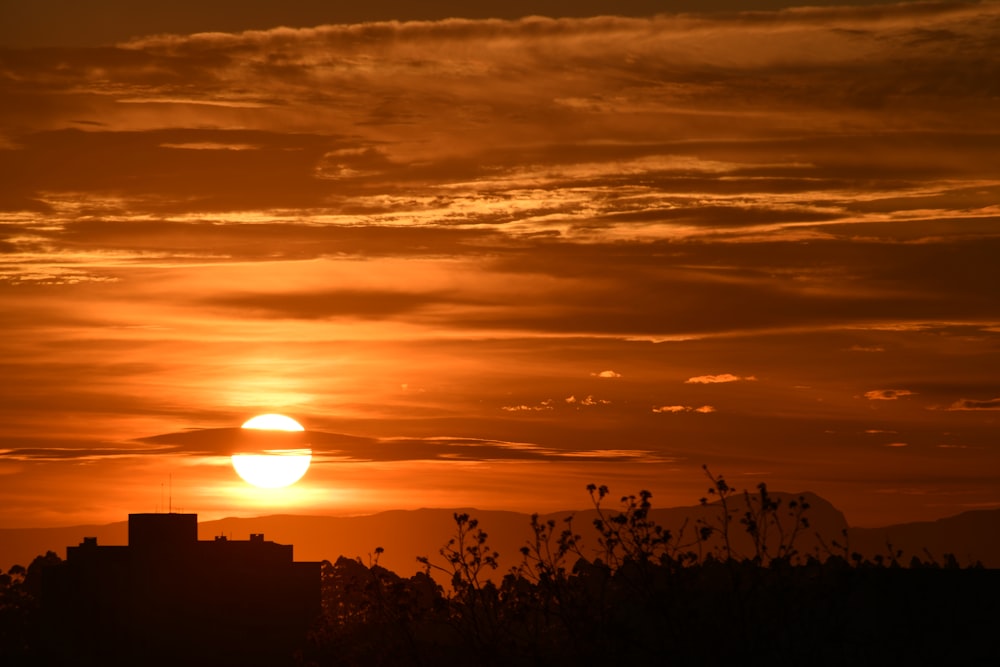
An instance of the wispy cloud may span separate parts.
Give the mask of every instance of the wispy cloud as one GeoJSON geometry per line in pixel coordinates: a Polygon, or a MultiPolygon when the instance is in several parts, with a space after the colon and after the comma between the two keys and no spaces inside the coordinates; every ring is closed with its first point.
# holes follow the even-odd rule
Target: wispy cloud
{"type": "Polygon", "coordinates": [[[983,400],[965,399],[963,398],[951,404],[946,409],[950,411],[991,411],[1000,410],[1000,398],[983,400]]]}
{"type": "Polygon", "coordinates": [[[600,372],[591,373],[592,376],[603,378],[619,378],[623,375],[612,370],[605,370],[600,372]]]}
{"type": "Polygon", "coordinates": [[[713,406],[705,405],[697,407],[682,405],[668,405],[664,406],[651,408],[653,413],[671,413],[694,412],[704,414],[714,413],[717,410],[713,406]]]}
{"type": "Polygon", "coordinates": [[[64,190],[118,192],[133,215],[165,210],[226,211],[308,207],[313,212],[357,211],[367,225],[419,220],[431,224],[491,225],[516,234],[549,233],[585,240],[684,238],[747,240],[798,229],[815,238],[846,232],[833,225],[877,227],[911,209],[921,217],[948,211],[964,217],[987,214],[995,139],[985,135],[973,142],[939,127],[908,136],[921,144],[921,158],[936,169],[931,184],[894,164],[899,137],[885,139],[878,107],[907,112],[917,104],[929,118],[950,118],[957,103],[968,109],[991,93],[973,82],[991,79],[974,45],[989,45],[996,8],[979,6],[881,9],[877,15],[849,8],[769,14],[690,17],[412,21],[139,38],[111,50],[81,50],[69,58],[43,51],[23,60],[9,54],[4,126],[22,128],[7,156],[26,168],[8,200],[13,205],[64,190]],[[952,176],[983,173],[979,206],[952,176]],[[885,144],[877,160],[851,163],[860,145],[885,144]],[[914,62],[922,65],[921,87],[899,86],[914,62]],[[131,182],[101,175],[107,171],[133,170],[131,182]],[[66,125],[103,128],[73,135],[66,125]],[[102,169],[89,169],[94,154],[102,155],[102,169]],[[39,95],[51,97],[51,105],[33,104],[39,95]],[[433,133],[434,143],[413,140],[433,133]],[[855,129],[845,135],[843,118],[855,129]]]}
{"type": "Polygon", "coordinates": [[[904,389],[881,389],[879,390],[871,390],[864,393],[864,397],[869,400],[882,400],[886,401],[893,400],[897,400],[900,398],[916,395],[915,392],[904,389]]]}
{"type": "Polygon", "coordinates": [[[742,377],[733,374],[725,373],[726,374],[706,375],[691,377],[684,381],[687,384],[709,384],[728,383],[742,381],[755,381],[758,379],[754,376],[746,376],[742,377]]]}
{"type": "Polygon", "coordinates": [[[522,404],[502,406],[501,410],[509,412],[533,412],[550,411],[554,409],[553,402],[550,398],[537,404],[531,405],[522,404]]]}
{"type": "MultiPolygon", "coordinates": [[[[656,457],[655,452],[645,449],[587,449],[559,448],[528,442],[437,436],[418,438],[393,437],[383,438],[369,438],[313,431],[294,438],[296,443],[307,443],[312,450],[315,459],[341,462],[400,461],[481,461],[492,460],[515,461],[546,461],[576,460],[596,462],[631,461],[656,457]]],[[[141,443],[152,452],[150,445],[155,445],[158,451],[167,449],[178,455],[199,455],[209,452],[221,456],[227,456],[246,444],[245,434],[239,429],[203,429],[144,438],[141,443]]]]}
{"type": "Polygon", "coordinates": [[[594,395],[588,395],[584,398],[578,400],[574,394],[564,399],[565,403],[572,405],[585,406],[587,407],[599,405],[607,405],[611,403],[611,401],[606,399],[594,398],[594,395]]]}

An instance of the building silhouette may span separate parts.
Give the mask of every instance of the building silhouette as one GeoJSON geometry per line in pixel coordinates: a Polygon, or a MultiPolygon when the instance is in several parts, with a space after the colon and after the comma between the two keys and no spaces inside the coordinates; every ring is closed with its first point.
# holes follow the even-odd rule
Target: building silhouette
{"type": "Polygon", "coordinates": [[[222,536],[210,541],[197,540],[197,514],[129,514],[127,546],[98,546],[96,538],[86,537],[79,546],[68,546],[66,560],[45,572],[43,583],[43,607],[51,634],[46,650],[54,664],[93,665],[123,664],[168,665],[281,665],[291,663],[293,652],[304,643],[307,631],[320,612],[321,563],[293,561],[293,547],[264,540],[263,534],[251,534],[249,540],[232,540],[222,536]]]}

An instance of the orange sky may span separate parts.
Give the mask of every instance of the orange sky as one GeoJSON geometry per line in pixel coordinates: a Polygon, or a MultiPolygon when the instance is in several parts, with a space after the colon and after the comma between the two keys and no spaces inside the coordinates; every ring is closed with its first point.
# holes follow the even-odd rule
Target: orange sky
{"type": "Polygon", "coordinates": [[[209,518],[268,513],[361,513],[390,508],[457,506],[543,511],[586,506],[586,483],[608,484],[615,494],[651,489],[656,505],[693,504],[704,493],[703,462],[742,489],[763,480],[779,491],[811,490],[830,499],[855,526],[934,518],[1000,504],[1000,159],[1000,2],[773,9],[788,3],[758,3],[761,12],[655,16],[639,1],[610,17],[607,3],[577,3],[573,16],[552,4],[454,20],[453,3],[434,3],[421,17],[375,2],[368,16],[319,15],[314,2],[289,2],[287,13],[252,2],[242,25],[218,3],[178,3],[171,17],[124,15],[92,33],[71,14],[25,14],[4,0],[5,26],[0,69],[0,528],[119,521],[128,513],[163,509],[166,484],[177,508],[209,518]],[[315,462],[303,482],[283,492],[248,488],[229,467],[229,430],[261,411],[291,414],[311,431],[315,462]]]}

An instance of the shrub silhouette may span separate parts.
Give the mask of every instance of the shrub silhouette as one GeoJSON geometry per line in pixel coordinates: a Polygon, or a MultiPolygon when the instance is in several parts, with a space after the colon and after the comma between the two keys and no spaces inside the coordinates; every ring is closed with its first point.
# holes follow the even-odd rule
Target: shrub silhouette
{"type": "Polygon", "coordinates": [[[647,491],[621,497],[619,510],[606,508],[609,488],[592,484],[586,487],[595,510],[596,549],[587,553],[570,514],[562,523],[531,516],[529,539],[520,550],[521,560],[496,585],[482,575],[496,569],[498,554],[487,546],[488,535],[469,514],[454,514],[456,535],[439,551],[442,563],[420,556],[427,576],[434,570],[448,576],[451,589],[435,589],[436,598],[413,636],[421,648],[410,663],[579,665],[659,658],[675,664],[722,664],[733,661],[828,664],[939,660],[951,664],[975,663],[985,653],[995,657],[998,650],[988,644],[989,619],[996,620],[1000,572],[960,569],[954,556],[942,567],[932,560],[908,570],[901,568],[897,557],[804,556],[796,550],[796,541],[809,527],[809,503],[802,497],[782,503],[761,483],[755,493],[739,492],[705,468],[712,485],[708,495],[718,498],[716,515],[700,518],[690,542],[684,542],[685,525],[675,535],[651,519],[651,494],[647,491]],[[750,552],[738,554],[732,532],[738,526],[749,536],[750,552]],[[717,547],[706,546],[716,532],[721,539],[717,547]],[[921,572],[948,575],[940,579],[921,577],[921,572]]]}
{"type": "Polygon", "coordinates": [[[41,606],[41,591],[44,569],[51,564],[62,561],[58,555],[50,551],[43,556],[36,557],[27,568],[17,565],[10,567],[6,573],[0,573],[0,664],[8,666],[42,664],[41,650],[45,640],[46,628],[41,606]]]}

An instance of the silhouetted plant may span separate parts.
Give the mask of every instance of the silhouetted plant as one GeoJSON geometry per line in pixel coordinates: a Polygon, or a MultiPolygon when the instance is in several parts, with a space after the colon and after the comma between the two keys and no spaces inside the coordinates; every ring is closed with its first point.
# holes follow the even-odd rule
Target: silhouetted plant
{"type": "Polygon", "coordinates": [[[900,567],[899,559],[903,556],[903,549],[895,549],[888,538],[886,540],[886,548],[890,561],[890,567],[900,567]]]}
{"type": "MultiPolygon", "coordinates": [[[[734,491],[726,482],[722,475],[716,476],[711,473],[707,465],[703,465],[702,468],[712,484],[708,491],[709,495],[718,496],[722,511],[718,521],[718,528],[722,534],[724,560],[728,561],[733,559],[734,554],[730,539],[729,528],[734,511],[729,509],[729,498],[733,495],[734,491]]],[[[704,506],[708,504],[708,499],[703,497],[700,502],[704,506]]]]}
{"type": "Polygon", "coordinates": [[[44,644],[42,637],[46,627],[41,605],[42,581],[45,570],[52,565],[61,562],[61,557],[49,550],[45,555],[36,557],[27,568],[19,565],[12,565],[6,573],[0,573],[0,664],[7,666],[42,664],[44,644]]]}
{"type": "Polygon", "coordinates": [[[565,518],[566,528],[555,538],[556,521],[551,519],[543,523],[539,521],[539,514],[531,514],[530,523],[532,535],[528,543],[520,548],[523,560],[517,575],[526,576],[535,583],[543,585],[563,581],[568,575],[567,560],[569,556],[584,557],[578,546],[581,536],[575,533],[572,526],[573,514],[565,518]]]}
{"type": "Polygon", "coordinates": [[[498,567],[499,553],[490,550],[486,543],[488,536],[479,526],[478,519],[472,518],[466,513],[454,513],[453,517],[456,524],[456,533],[438,553],[444,557],[447,566],[441,566],[430,562],[429,558],[423,556],[416,559],[427,568],[435,569],[450,575],[451,584],[457,593],[469,590],[481,590],[484,584],[479,575],[487,568],[494,570],[498,567]]]}
{"type": "Polygon", "coordinates": [[[800,531],[809,527],[809,520],[804,514],[810,506],[803,496],[789,502],[787,515],[792,521],[791,528],[787,527],[780,517],[781,499],[774,499],[768,492],[766,482],[757,485],[758,493],[754,495],[744,490],[745,509],[741,521],[751,538],[754,550],[753,561],[764,566],[774,559],[790,560],[798,556],[794,546],[800,531]],[[771,540],[776,532],[777,546],[771,540]]]}
{"type": "Polygon", "coordinates": [[[431,642],[438,636],[435,628],[444,612],[444,604],[440,587],[425,573],[418,573],[409,579],[404,579],[377,564],[378,556],[383,552],[378,548],[369,568],[360,561],[340,557],[334,564],[324,560],[322,567],[322,602],[323,614],[311,634],[311,661],[330,662],[340,665],[374,665],[423,664],[428,652],[427,642],[431,642]]]}
{"type": "MultiPolygon", "coordinates": [[[[532,638],[536,655],[559,648],[563,657],[577,653],[582,638],[594,639],[596,625],[600,625],[605,618],[604,609],[605,595],[611,572],[604,563],[593,565],[583,554],[580,547],[581,536],[573,529],[574,515],[563,518],[564,528],[556,534],[556,521],[552,519],[542,522],[535,513],[531,518],[532,535],[527,544],[521,547],[522,563],[505,578],[505,584],[518,591],[518,600],[528,607],[522,610],[522,615],[527,624],[523,632],[532,638]]],[[[579,659],[585,662],[595,656],[579,654],[579,659]]]]}
{"type": "Polygon", "coordinates": [[[608,487],[589,484],[587,488],[598,517],[593,523],[599,534],[598,540],[602,561],[606,563],[614,570],[619,569],[625,562],[644,563],[660,560],[668,551],[667,547],[671,539],[671,533],[658,524],[649,517],[652,494],[646,490],[640,491],[638,497],[634,495],[624,496],[620,499],[622,512],[607,512],[602,506],[602,501],[609,494],[608,487]]]}
{"type": "Polygon", "coordinates": [[[0,656],[5,664],[18,664],[25,660],[31,651],[29,628],[36,611],[35,601],[27,592],[24,585],[26,570],[23,566],[14,565],[4,574],[0,574],[0,656]]]}
{"type": "Polygon", "coordinates": [[[816,532],[815,536],[819,545],[828,558],[836,557],[840,558],[845,562],[851,559],[852,552],[850,551],[849,540],[849,530],[845,528],[840,531],[843,543],[833,538],[828,545],[822,535],[816,532]],[[834,553],[835,548],[839,553],[834,553]]]}
{"type": "Polygon", "coordinates": [[[486,543],[489,535],[479,527],[478,519],[472,518],[466,513],[455,513],[456,534],[439,551],[445,562],[443,566],[432,562],[425,555],[416,559],[425,566],[427,574],[433,569],[449,575],[451,583],[449,619],[463,639],[467,640],[485,664],[496,659],[495,650],[501,638],[504,618],[500,612],[500,593],[493,581],[483,576],[487,570],[497,570],[499,553],[490,549],[486,543]]]}

